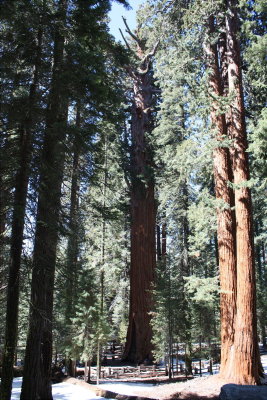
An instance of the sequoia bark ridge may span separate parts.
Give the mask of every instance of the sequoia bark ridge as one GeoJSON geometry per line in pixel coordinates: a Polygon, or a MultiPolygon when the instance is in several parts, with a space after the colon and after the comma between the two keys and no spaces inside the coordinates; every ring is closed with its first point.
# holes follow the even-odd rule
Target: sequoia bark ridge
{"type": "Polygon", "coordinates": [[[151,112],[153,104],[153,76],[151,66],[151,60],[156,50],[157,44],[152,52],[146,54],[143,42],[130,31],[125,20],[127,31],[135,41],[137,45],[136,57],[140,60],[136,68],[128,67],[128,72],[133,82],[133,95],[131,129],[132,150],[131,155],[131,258],[130,281],[130,299],[129,322],[124,358],[130,361],[140,363],[146,360],[152,361],[152,330],[150,323],[153,300],[152,292],[153,288],[156,260],[156,243],[155,239],[156,225],[156,209],[154,193],[154,182],[152,150],[149,146],[148,135],[152,130],[153,126],[151,112]]]}

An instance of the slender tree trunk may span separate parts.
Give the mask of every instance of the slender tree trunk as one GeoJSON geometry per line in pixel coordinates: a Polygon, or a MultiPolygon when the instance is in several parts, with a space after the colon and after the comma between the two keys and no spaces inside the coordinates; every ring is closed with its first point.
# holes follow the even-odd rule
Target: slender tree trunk
{"type": "Polygon", "coordinates": [[[166,223],[165,221],[162,225],[162,230],[161,243],[162,253],[162,257],[166,257],[167,253],[167,232],[166,223]]]}
{"type": "Polygon", "coordinates": [[[238,39],[238,21],[237,10],[238,2],[234,0],[227,1],[226,26],[228,65],[229,94],[233,96],[230,108],[230,123],[229,132],[230,136],[233,140],[232,151],[232,155],[234,182],[236,186],[235,190],[236,238],[237,281],[236,317],[235,330],[233,368],[233,378],[236,383],[241,384],[257,384],[260,382],[259,373],[261,369],[258,345],[257,333],[256,310],[255,263],[254,259],[253,236],[252,210],[250,189],[246,186],[249,179],[249,166],[248,162],[244,104],[242,86],[242,76],[240,58],[240,51],[238,39]]]}
{"type": "MultiPolygon", "coordinates": [[[[215,131],[215,136],[218,146],[214,150],[213,154],[215,193],[218,201],[217,212],[217,230],[219,261],[220,277],[220,286],[221,332],[221,362],[220,373],[222,377],[225,377],[232,367],[233,358],[231,356],[231,351],[234,341],[236,306],[236,267],[235,244],[235,218],[233,209],[234,201],[233,191],[227,183],[233,181],[229,149],[223,142],[227,136],[227,132],[225,116],[220,110],[220,106],[219,101],[213,100],[211,114],[212,125],[215,131]]],[[[216,44],[211,45],[207,44],[206,49],[210,71],[210,87],[213,97],[223,96],[224,89],[222,80],[220,74],[218,58],[218,52],[216,44]]],[[[209,17],[209,31],[211,35],[214,31],[214,17],[209,17]]]]}
{"type": "Polygon", "coordinates": [[[134,99],[132,113],[132,125],[131,129],[132,139],[132,175],[131,198],[131,258],[130,281],[130,300],[129,323],[126,344],[124,354],[124,358],[133,362],[142,363],[145,359],[152,360],[152,329],[150,325],[150,313],[153,307],[152,292],[154,280],[156,257],[156,243],[155,239],[156,223],[156,208],[154,194],[154,183],[152,166],[152,157],[148,147],[146,134],[150,132],[152,127],[151,113],[152,101],[152,86],[150,66],[150,55],[144,56],[143,50],[140,46],[141,42],[136,38],[138,42],[140,59],[144,61],[140,63],[140,71],[135,71],[131,70],[130,74],[134,82],[134,99]]]}
{"type": "Polygon", "coordinates": [[[99,384],[99,380],[101,376],[101,366],[102,346],[103,344],[101,339],[102,333],[101,331],[102,327],[104,307],[104,294],[105,286],[104,288],[105,266],[106,239],[106,219],[105,215],[106,201],[107,181],[108,175],[107,176],[108,167],[107,148],[108,144],[107,142],[107,138],[105,135],[104,140],[104,167],[103,192],[103,201],[102,206],[104,211],[104,215],[102,221],[102,228],[101,251],[101,260],[100,283],[100,313],[98,334],[97,343],[97,384],[99,384]]]}
{"type": "Polygon", "coordinates": [[[6,323],[5,338],[1,385],[1,399],[8,400],[11,396],[13,373],[14,358],[16,349],[18,317],[19,289],[21,258],[23,243],[23,235],[27,193],[30,170],[30,165],[32,149],[32,137],[33,115],[40,71],[42,38],[43,33],[40,27],[37,37],[37,43],[35,69],[33,79],[30,90],[26,114],[26,116],[20,127],[20,135],[19,168],[16,173],[12,225],[9,273],[7,295],[6,323]]]}
{"type": "Polygon", "coordinates": [[[64,36],[63,31],[65,24],[67,4],[67,0],[59,0],[59,20],[56,29],[54,45],[54,60],[49,103],[47,112],[46,127],[43,149],[38,202],[37,219],[33,260],[31,295],[30,322],[26,350],[22,388],[21,400],[34,400],[38,399],[47,400],[52,400],[51,379],[52,349],[52,321],[54,281],[57,242],[58,240],[60,203],[61,193],[61,186],[63,178],[64,154],[64,143],[66,131],[67,111],[66,101],[63,96],[64,90],[62,79],[63,56],[64,46],[64,36]]]}
{"type": "MultiPolygon", "coordinates": [[[[261,339],[264,347],[266,346],[266,333],[265,328],[266,320],[265,313],[266,315],[265,308],[265,288],[264,269],[264,265],[262,261],[262,243],[260,242],[256,244],[255,248],[257,264],[259,290],[257,299],[259,312],[258,313],[259,327],[261,339]]],[[[256,222],[255,223],[255,232],[258,237],[261,234],[260,223],[256,222]]]]}
{"type": "MultiPolygon", "coordinates": [[[[69,345],[72,347],[72,319],[75,314],[75,305],[77,298],[77,292],[78,258],[79,248],[78,239],[79,231],[78,220],[79,198],[79,168],[80,154],[79,139],[74,138],[73,151],[72,176],[71,183],[70,213],[69,226],[69,234],[67,250],[66,273],[67,273],[66,288],[66,301],[65,318],[69,345]]],[[[81,121],[81,114],[80,105],[77,104],[76,119],[76,128],[79,129],[81,121]]],[[[69,375],[73,377],[72,372],[76,373],[73,368],[69,368],[69,375]]],[[[70,354],[71,359],[74,354],[70,354]]]]}
{"type": "Polygon", "coordinates": [[[162,255],[161,242],[161,231],[160,226],[158,223],[156,226],[156,230],[157,246],[157,258],[158,262],[160,260],[162,255]]]}
{"type": "MultiPolygon", "coordinates": [[[[5,294],[4,288],[5,289],[7,285],[6,278],[6,254],[5,254],[7,238],[6,239],[7,219],[7,212],[6,208],[7,202],[7,193],[6,186],[4,182],[4,167],[2,163],[2,159],[1,158],[0,175],[0,287],[2,292],[0,298],[2,301],[2,295],[4,298],[5,294]]],[[[2,148],[1,151],[2,153],[2,148]]]]}
{"type": "Polygon", "coordinates": [[[188,373],[191,374],[192,372],[192,360],[191,356],[192,342],[191,329],[192,331],[192,319],[190,307],[188,302],[188,298],[185,287],[183,278],[191,275],[190,261],[189,254],[189,226],[188,215],[189,203],[188,184],[185,178],[181,184],[181,194],[182,208],[184,212],[181,223],[181,254],[182,254],[181,261],[180,269],[181,279],[181,293],[183,305],[182,310],[183,316],[182,318],[184,326],[184,338],[188,352],[185,356],[186,368],[188,373]]]}

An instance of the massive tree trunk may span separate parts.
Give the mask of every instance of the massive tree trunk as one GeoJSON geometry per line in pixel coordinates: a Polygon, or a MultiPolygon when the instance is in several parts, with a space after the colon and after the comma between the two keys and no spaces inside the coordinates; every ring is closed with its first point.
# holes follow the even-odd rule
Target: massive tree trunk
{"type": "Polygon", "coordinates": [[[28,183],[29,179],[32,142],[33,111],[36,100],[36,95],[38,84],[40,70],[42,38],[43,34],[41,27],[38,32],[36,54],[35,69],[32,83],[30,87],[29,97],[26,112],[26,116],[20,127],[20,137],[18,163],[19,167],[16,174],[12,223],[11,242],[9,272],[7,294],[6,321],[5,338],[5,342],[3,354],[3,361],[1,385],[1,399],[6,400],[10,399],[12,387],[14,359],[17,339],[18,309],[21,256],[23,244],[23,237],[26,203],[28,183]]]}
{"type": "MultiPolygon", "coordinates": [[[[226,4],[226,42],[219,43],[221,71],[219,69],[218,54],[216,45],[206,46],[211,70],[210,77],[210,85],[214,98],[229,95],[230,103],[230,111],[226,114],[220,112],[218,100],[214,100],[211,116],[213,125],[216,129],[216,138],[220,142],[214,153],[214,171],[216,195],[218,200],[223,200],[224,204],[217,210],[218,224],[218,237],[221,289],[221,325],[222,343],[221,376],[232,382],[240,384],[258,384],[260,380],[261,367],[257,340],[256,317],[256,298],[254,254],[253,243],[251,196],[247,183],[249,179],[249,166],[248,162],[244,104],[242,88],[242,76],[240,60],[240,51],[237,34],[238,28],[237,1],[229,0],[226,4]],[[230,151],[224,146],[223,141],[226,137],[231,139],[230,151]],[[232,191],[228,186],[229,181],[234,183],[234,202],[232,198],[232,191]],[[231,209],[234,204],[235,216],[231,209]]],[[[209,23],[210,34],[214,32],[214,20],[211,16],[209,23]]]]}
{"type": "Polygon", "coordinates": [[[130,300],[129,323],[126,345],[124,356],[129,361],[140,363],[147,359],[152,361],[152,347],[151,343],[152,335],[152,330],[150,324],[150,316],[149,314],[152,310],[153,304],[151,292],[153,288],[155,263],[155,206],[153,184],[147,187],[142,183],[143,187],[132,189],[131,204],[131,215],[132,219],[131,230],[131,258],[130,281],[130,300]]]}
{"type": "Polygon", "coordinates": [[[59,4],[58,21],[56,28],[54,46],[54,60],[49,103],[47,111],[46,128],[44,140],[39,190],[37,216],[33,262],[31,293],[30,321],[27,341],[21,397],[21,400],[52,399],[51,380],[52,348],[52,321],[54,281],[57,242],[58,240],[60,203],[61,193],[61,186],[63,177],[64,155],[64,143],[66,131],[67,105],[64,99],[64,86],[62,80],[63,54],[64,48],[64,29],[66,16],[67,0],[61,0],[59,4]]]}
{"type": "Polygon", "coordinates": [[[227,0],[226,27],[228,65],[229,95],[233,97],[230,107],[230,119],[229,134],[234,143],[231,148],[235,189],[236,238],[237,288],[235,334],[233,352],[233,364],[232,377],[236,384],[259,384],[260,361],[257,339],[256,304],[255,267],[253,240],[253,231],[251,198],[250,189],[246,186],[249,179],[249,166],[248,161],[246,132],[244,104],[242,86],[242,76],[240,58],[240,49],[238,39],[238,19],[237,10],[238,2],[235,0],[227,0]]]}
{"type": "Polygon", "coordinates": [[[152,361],[152,329],[150,325],[150,313],[153,307],[152,293],[156,260],[156,245],[155,241],[156,223],[156,210],[154,194],[154,183],[151,151],[148,146],[148,140],[146,136],[152,129],[151,110],[153,98],[152,94],[151,57],[154,52],[145,55],[141,41],[128,30],[128,32],[136,40],[138,47],[137,54],[141,60],[139,70],[129,69],[134,83],[134,99],[133,103],[131,132],[132,138],[132,159],[131,206],[131,257],[130,280],[130,300],[129,323],[124,358],[132,362],[142,363],[146,360],[152,361]]]}
{"type": "MultiPolygon", "coordinates": [[[[207,44],[206,49],[208,64],[210,69],[209,82],[212,98],[211,120],[215,134],[215,138],[219,145],[213,150],[213,163],[215,190],[216,198],[218,202],[217,211],[217,233],[219,260],[220,278],[220,299],[221,321],[221,363],[220,374],[224,377],[231,368],[232,357],[231,356],[231,351],[234,341],[236,306],[236,266],[235,243],[235,217],[233,208],[234,204],[234,197],[233,190],[229,187],[228,182],[232,182],[233,178],[232,173],[230,155],[228,145],[223,143],[227,136],[227,131],[225,115],[220,110],[220,103],[214,99],[224,95],[225,76],[223,79],[224,71],[219,71],[218,48],[216,44],[207,44]]],[[[214,24],[214,17],[209,17],[209,33],[213,34],[215,29],[214,24]]],[[[222,67],[225,64],[221,63],[222,67]]]]}

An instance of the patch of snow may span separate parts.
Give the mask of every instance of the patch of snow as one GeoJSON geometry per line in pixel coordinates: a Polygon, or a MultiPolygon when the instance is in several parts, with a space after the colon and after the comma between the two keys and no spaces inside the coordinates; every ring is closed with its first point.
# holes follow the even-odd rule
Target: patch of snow
{"type": "MultiPolygon", "coordinates": [[[[75,385],[66,383],[60,383],[52,385],[53,400],[106,400],[102,397],[96,396],[95,392],[91,391],[75,385]]],[[[12,393],[11,400],[19,400],[20,398],[21,386],[22,382],[22,378],[16,378],[13,380],[12,393]]]]}

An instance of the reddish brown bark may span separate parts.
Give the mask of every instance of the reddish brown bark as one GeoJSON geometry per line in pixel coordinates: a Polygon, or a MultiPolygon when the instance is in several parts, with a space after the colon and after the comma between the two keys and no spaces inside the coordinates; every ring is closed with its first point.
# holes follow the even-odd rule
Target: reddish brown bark
{"type": "MultiPolygon", "coordinates": [[[[229,148],[223,142],[227,136],[227,130],[225,116],[220,110],[219,97],[223,95],[224,87],[219,68],[218,53],[217,44],[207,45],[206,50],[210,72],[209,84],[213,98],[218,98],[213,100],[211,112],[211,119],[213,127],[215,131],[215,138],[219,145],[213,150],[213,165],[215,189],[216,198],[219,203],[217,207],[217,233],[219,260],[220,278],[220,299],[221,321],[221,364],[220,373],[223,377],[231,367],[231,348],[234,342],[234,328],[236,309],[236,266],[235,243],[235,217],[233,209],[234,201],[233,190],[229,187],[228,182],[232,180],[232,175],[229,148]]],[[[214,17],[210,17],[209,22],[209,32],[214,33],[214,17]]]]}
{"type": "Polygon", "coordinates": [[[124,358],[130,361],[139,363],[144,361],[145,359],[152,360],[152,356],[151,352],[152,348],[151,342],[152,336],[152,332],[150,324],[150,313],[152,309],[153,303],[151,291],[154,280],[155,258],[155,212],[154,189],[152,184],[141,195],[138,189],[132,193],[132,204],[131,247],[130,291],[130,300],[129,323],[124,358]]]}
{"type": "Polygon", "coordinates": [[[132,142],[132,167],[131,204],[131,258],[130,281],[130,299],[129,322],[124,358],[130,361],[140,363],[147,359],[152,361],[152,330],[150,324],[150,314],[153,304],[152,293],[156,260],[156,245],[155,241],[156,215],[156,211],[154,195],[154,184],[152,164],[152,157],[148,147],[146,135],[151,129],[152,84],[151,75],[151,60],[152,53],[145,56],[141,43],[138,38],[134,36],[138,46],[137,54],[141,61],[140,66],[138,70],[129,69],[130,74],[133,79],[134,87],[134,99],[132,113],[132,124],[131,128],[132,142]]]}
{"type": "MultiPolygon", "coordinates": [[[[231,138],[230,155],[227,148],[220,145],[214,150],[214,172],[216,197],[224,202],[227,206],[217,210],[218,224],[218,241],[221,285],[221,323],[222,343],[221,376],[236,384],[256,384],[260,382],[259,376],[261,369],[257,339],[256,312],[256,296],[253,240],[251,195],[247,183],[249,179],[249,166],[248,161],[244,103],[242,88],[242,76],[240,58],[240,51],[237,34],[238,28],[237,1],[229,0],[226,4],[226,39],[219,42],[221,71],[219,69],[218,54],[216,45],[211,45],[207,47],[211,70],[210,83],[213,94],[217,97],[228,95],[231,100],[230,109],[225,115],[219,112],[218,101],[214,100],[211,115],[212,122],[216,130],[216,139],[221,142],[225,137],[231,138]],[[232,192],[228,187],[228,181],[232,181],[232,176],[234,184],[234,203],[232,199],[232,192]],[[235,217],[230,207],[235,204],[235,217]]],[[[210,34],[214,29],[214,19],[210,18],[210,34]]]]}
{"type": "Polygon", "coordinates": [[[227,1],[226,26],[228,64],[229,95],[233,97],[230,107],[230,117],[229,134],[234,143],[231,147],[233,168],[234,182],[236,186],[234,191],[235,197],[236,233],[237,281],[236,317],[234,346],[232,347],[233,357],[233,367],[229,373],[234,382],[240,384],[258,384],[260,380],[259,378],[260,362],[257,338],[256,307],[255,268],[253,240],[253,231],[251,198],[250,189],[246,186],[249,179],[249,168],[247,151],[247,145],[244,104],[242,86],[242,76],[240,58],[240,51],[238,39],[238,30],[237,1],[233,0],[227,1]]]}

